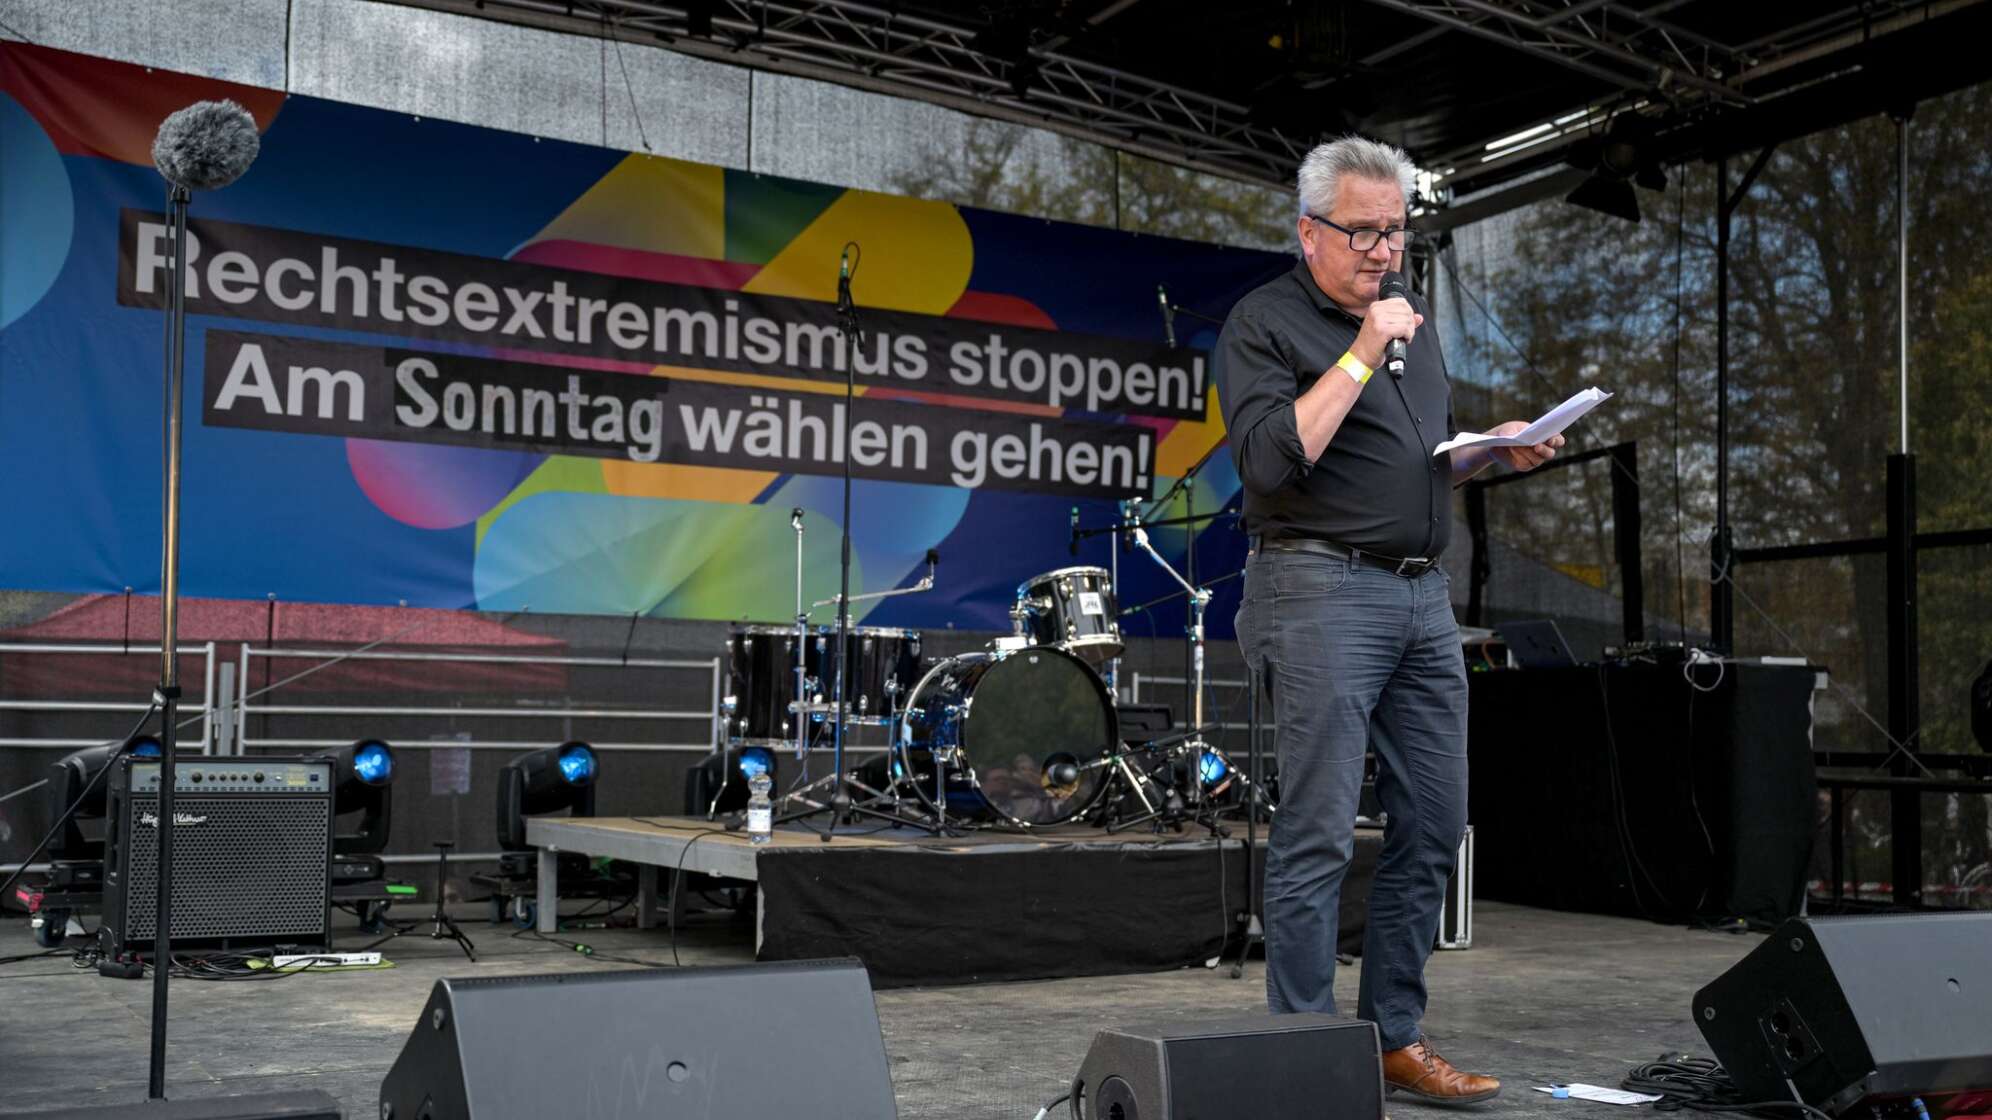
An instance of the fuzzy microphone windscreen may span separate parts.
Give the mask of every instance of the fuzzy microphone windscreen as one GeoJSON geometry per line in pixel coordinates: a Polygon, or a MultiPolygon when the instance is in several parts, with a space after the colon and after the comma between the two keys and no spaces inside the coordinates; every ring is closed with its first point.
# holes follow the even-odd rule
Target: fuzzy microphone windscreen
{"type": "Polygon", "coordinates": [[[168,116],[158,130],[152,151],[155,166],[167,181],[192,191],[208,191],[226,186],[244,174],[259,153],[260,137],[253,117],[240,105],[228,99],[197,102],[168,116]]]}

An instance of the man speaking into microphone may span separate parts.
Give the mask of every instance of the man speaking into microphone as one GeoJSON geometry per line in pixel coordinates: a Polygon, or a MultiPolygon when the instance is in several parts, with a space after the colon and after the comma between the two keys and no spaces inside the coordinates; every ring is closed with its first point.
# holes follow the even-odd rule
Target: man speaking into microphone
{"type": "MultiPolygon", "coordinates": [[[[1264,884],[1268,1001],[1272,1012],[1333,1012],[1339,894],[1349,861],[1367,748],[1379,758],[1376,792],[1389,821],[1369,903],[1356,1015],[1378,1025],[1389,1090],[1435,1103],[1472,1103],[1498,1095],[1500,1081],[1456,1070],[1427,1045],[1420,1026],[1427,1006],[1423,970],[1435,942],[1442,897],[1467,820],[1467,683],[1447,575],[1436,563],[1451,534],[1451,489],[1498,459],[1523,471],[1551,458],[1563,437],[1530,447],[1432,453],[1456,432],[1442,350],[1398,272],[1416,233],[1406,227],[1415,171],[1396,147],[1350,136],[1314,148],[1299,169],[1297,230],[1301,259],[1291,271],[1255,290],[1232,308],[1214,353],[1214,373],[1243,499],[1250,552],[1237,630],[1244,656],[1271,688],[1282,799],[1271,830],[1264,884]]],[[[1507,435],[1526,425],[1514,420],[1492,430],[1507,435]]]]}

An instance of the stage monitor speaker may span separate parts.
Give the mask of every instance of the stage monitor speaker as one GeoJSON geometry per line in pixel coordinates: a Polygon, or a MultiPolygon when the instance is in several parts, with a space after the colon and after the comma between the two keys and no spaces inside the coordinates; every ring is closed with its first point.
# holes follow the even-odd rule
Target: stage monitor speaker
{"type": "Polygon", "coordinates": [[[343,1120],[343,1115],[336,1101],[320,1090],[223,1097],[141,1101],[126,1104],[94,1106],[34,1113],[38,1120],[343,1120]]]}
{"type": "Polygon", "coordinates": [[[791,962],[723,967],[439,980],[381,1089],[379,1120],[535,1120],[563,1116],[667,1116],[689,1120],[832,1117],[842,1120],[894,1120],[897,1111],[868,973],[852,960],[791,962]]]}
{"type": "Polygon", "coordinates": [[[1836,1114],[1862,1102],[1992,1088],[1992,912],[1791,919],[1693,998],[1696,1025],[1745,1098],[1752,1101],[1798,1101],[1836,1114]]]}
{"type": "MultiPolygon", "coordinates": [[[[176,768],[171,935],[176,950],[329,946],[330,874],[333,821],[333,762],[323,758],[189,756],[180,759],[176,768]]],[[[104,906],[98,944],[106,956],[151,955],[156,924],[159,763],[127,757],[116,763],[108,779],[104,906]]]]}
{"type": "Polygon", "coordinates": [[[1384,1093],[1378,1034],[1373,1023],[1318,1014],[1265,1014],[1241,1018],[1167,1025],[1150,1029],[1114,1028],[1098,1032],[1073,1083],[1071,1113],[1080,1120],[1320,1120],[1382,1120],[1384,1093]]]}

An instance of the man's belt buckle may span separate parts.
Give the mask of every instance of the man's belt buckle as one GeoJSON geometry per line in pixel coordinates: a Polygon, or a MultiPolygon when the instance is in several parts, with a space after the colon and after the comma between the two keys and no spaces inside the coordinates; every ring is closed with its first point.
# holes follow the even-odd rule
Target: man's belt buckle
{"type": "Polygon", "coordinates": [[[1401,577],[1412,578],[1423,574],[1434,565],[1433,559],[1422,557],[1403,558],[1395,569],[1395,574],[1401,577]]]}

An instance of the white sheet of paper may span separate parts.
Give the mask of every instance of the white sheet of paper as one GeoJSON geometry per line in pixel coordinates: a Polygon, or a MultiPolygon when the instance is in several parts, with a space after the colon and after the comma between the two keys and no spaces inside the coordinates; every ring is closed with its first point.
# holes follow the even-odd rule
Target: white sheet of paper
{"type": "MultiPolygon", "coordinates": [[[[1578,1083],[1565,1086],[1571,1098],[1618,1105],[1633,1105],[1657,1102],[1663,1098],[1657,1094],[1645,1094],[1586,1084],[1578,1083]]],[[[1534,1090],[1546,1094],[1552,1094],[1552,1087],[1538,1087],[1534,1090]]]]}
{"type": "Polygon", "coordinates": [[[1581,391],[1543,415],[1522,431],[1511,436],[1496,436],[1478,433],[1462,433],[1452,439],[1439,444],[1433,454],[1445,453],[1455,448],[1476,446],[1493,447],[1532,446],[1560,433],[1577,420],[1613,394],[1592,387],[1581,391]]]}

